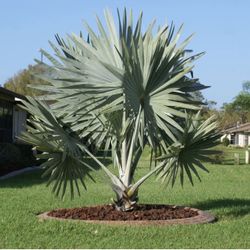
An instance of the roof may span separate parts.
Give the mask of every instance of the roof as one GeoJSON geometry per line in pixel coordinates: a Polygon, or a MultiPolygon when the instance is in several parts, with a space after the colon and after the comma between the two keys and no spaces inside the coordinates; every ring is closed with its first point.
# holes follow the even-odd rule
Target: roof
{"type": "Polygon", "coordinates": [[[25,96],[22,95],[14,92],[2,87],[0,87],[0,94],[3,94],[1,95],[6,96],[14,100],[14,101],[18,101],[18,99],[24,99],[22,100],[26,99],[25,96]]]}
{"type": "Polygon", "coordinates": [[[250,132],[250,122],[243,124],[230,128],[225,130],[225,133],[229,133],[242,132],[250,132]]]}

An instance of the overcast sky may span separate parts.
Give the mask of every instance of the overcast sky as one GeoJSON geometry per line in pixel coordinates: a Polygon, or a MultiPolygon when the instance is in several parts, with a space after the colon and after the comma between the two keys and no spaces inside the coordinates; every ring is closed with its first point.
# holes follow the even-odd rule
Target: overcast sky
{"type": "Polygon", "coordinates": [[[85,20],[95,29],[95,13],[103,19],[103,9],[110,8],[116,16],[116,8],[132,8],[136,17],[142,9],[144,16],[144,28],[148,25],[151,20],[155,18],[160,25],[172,21],[178,26],[184,22],[184,30],[183,39],[194,31],[195,35],[189,47],[196,52],[206,51],[205,55],[196,62],[194,70],[195,77],[199,77],[201,82],[212,87],[202,92],[207,99],[216,101],[219,107],[225,102],[230,102],[237,93],[241,90],[242,82],[250,79],[250,0],[169,0],[152,0],[129,0],[125,1],[103,0],[35,0],[0,0],[0,7],[0,85],[19,71],[34,63],[34,58],[40,58],[39,49],[43,48],[49,51],[48,39],[54,41],[54,34],[58,33],[62,36],[72,32],[77,33],[84,29],[81,21],[85,20]]]}

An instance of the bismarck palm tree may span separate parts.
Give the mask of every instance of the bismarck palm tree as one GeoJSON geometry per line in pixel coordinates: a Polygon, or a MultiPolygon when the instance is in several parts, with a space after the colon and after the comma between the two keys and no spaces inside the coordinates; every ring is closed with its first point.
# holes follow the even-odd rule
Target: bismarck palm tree
{"type": "Polygon", "coordinates": [[[73,196],[76,190],[80,195],[80,183],[85,188],[85,177],[91,177],[90,173],[93,169],[89,162],[89,158],[95,161],[102,169],[110,181],[111,186],[116,195],[115,205],[117,209],[124,211],[133,209],[138,199],[138,189],[148,178],[154,174],[163,182],[167,182],[173,185],[178,177],[183,185],[185,175],[193,185],[193,175],[199,178],[198,169],[207,171],[201,161],[205,160],[213,152],[210,148],[217,144],[216,123],[212,117],[203,122],[199,115],[200,103],[194,99],[192,92],[207,88],[199,80],[192,77],[193,61],[204,53],[189,56],[189,50],[185,49],[192,35],[179,44],[179,38],[182,31],[182,25],[176,33],[173,24],[164,26],[155,31],[153,21],[143,33],[142,29],[142,13],[133,27],[132,11],[128,15],[125,10],[122,17],[118,14],[118,32],[111,14],[105,11],[106,29],[97,16],[98,35],[85,23],[88,34],[88,39],[72,34],[65,40],[56,35],[57,45],[50,43],[55,53],[54,57],[42,50],[43,55],[52,63],[48,67],[50,74],[39,76],[51,84],[37,87],[48,92],[43,101],[30,98],[23,102],[24,108],[31,114],[29,130],[23,134],[22,139],[34,145],[39,152],[36,157],[47,160],[42,164],[45,170],[44,175],[49,177],[48,184],[53,183],[53,191],[58,195],[64,196],[68,185],[73,196]],[[155,164],[151,167],[146,175],[139,179],[133,178],[143,151],[146,146],[151,148],[151,159],[155,159],[155,164]],[[89,149],[91,144],[97,149],[103,148],[106,153],[111,149],[113,162],[118,170],[117,176],[89,149]]]}

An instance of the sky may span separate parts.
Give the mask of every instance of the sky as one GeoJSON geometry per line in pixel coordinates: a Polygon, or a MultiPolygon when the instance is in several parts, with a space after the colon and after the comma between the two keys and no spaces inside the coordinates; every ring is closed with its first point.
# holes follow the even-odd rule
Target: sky
{"type": "Polygon", "coordinates": [[[55,41],[54,36],[57,32],[62,37],[73,32],[79,34],[80,29],[84,33],[83,21],[87,21],[96,30],[95,15],[99,16],[103,21],[103,11],[106,7],[111,10],[116,18],[116,9],[132,8],[136,18],[139,14],[143,10],[143,24],[145,28],[155,18],[159,26],[172,21],[178,27],[184,22],[183,40],[192,33],[196,33],[188,48],[197,53],[203,51],[207,52],[203,57],[195,62],[194,76],[199,78],[200,82],[211,87],[203,91],[205,99],[216,101],[218,107],[227,102],[231,102],[242,88],[242,83],[250,79],[250,0],[144,0],[98,0],[14,0],[0,0],[0,85],[30,64],[34,64],[34,58],[40,59],[39,49],[42,48],[50,52],[48,40],[55,41]]]}

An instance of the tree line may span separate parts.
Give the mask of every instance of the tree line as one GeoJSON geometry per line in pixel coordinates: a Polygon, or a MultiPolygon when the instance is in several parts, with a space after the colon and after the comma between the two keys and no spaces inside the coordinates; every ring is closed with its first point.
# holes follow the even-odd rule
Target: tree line
{"type": "Polygon", "coordinates": [[[243,124],[249,122],[250,122],[250,81],[246,81],[242,83],[242,90],[235,96],[231,102],[227,103],[223,103],[222,107],[218,108],[216,108],[216,102],[212,101],[205,101],[205,104],[202,111],[204,117],[210,116],[214,114],[216,115],[219,122],[220,129],[223,130],[237,125],[237,123],[239,124],[243,124]]]}

